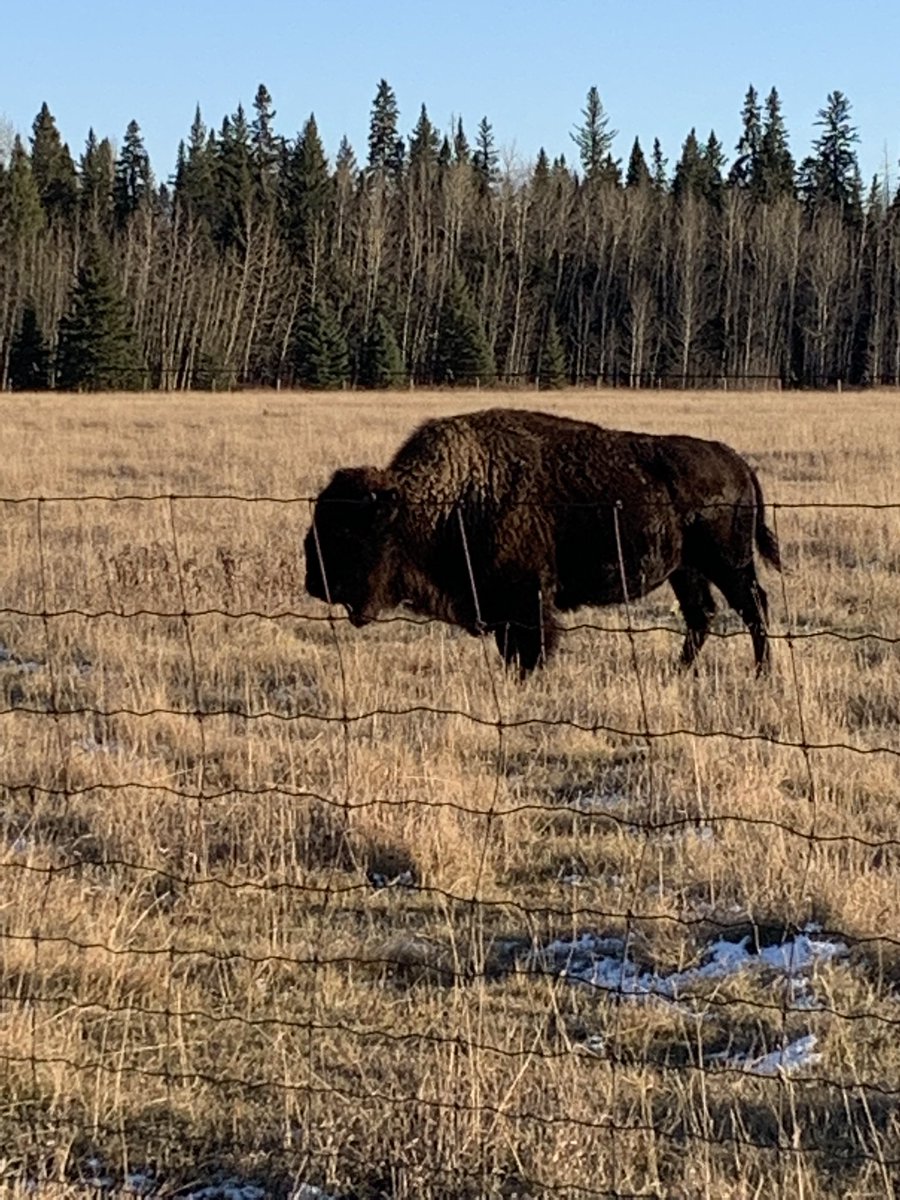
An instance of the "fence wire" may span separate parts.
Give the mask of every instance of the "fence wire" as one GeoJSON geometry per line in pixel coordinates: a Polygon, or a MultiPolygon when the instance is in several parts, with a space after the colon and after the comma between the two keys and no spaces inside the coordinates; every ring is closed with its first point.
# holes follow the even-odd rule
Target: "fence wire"
{"type": "Polygon", "coordinates": [[[561,657],[524,684],[505,671],[491,641],[460,636],[445,622],[395,611],[357,632],[341,612],[302,598],[301,541],[314,497],[190,494],[5,497],[0,609],[0,1164],[3,1184],[40,1191],[60,1186],[234,1200],[447,1196],[894,1195],[900,1188],[900,817],[900,696],[896,684],[900,563],[890,542],[900,504],[777,504],[771,511],[788,565],[772,595],[776,672],[754,682],[743,627],[717,624],[693,674],[678,675],[668,657],[685,630],[666,609],[629,595],[616,523],[624,606],[580,613],[563,625],[561,657]],[[834,592],[833,608],[819,615],[806,589],[805,519],[881,520],[861,569],[827,563],[816,593],[834,592]],[[244,524],[221,513],[224,504],[251,515],[244,524]]]}

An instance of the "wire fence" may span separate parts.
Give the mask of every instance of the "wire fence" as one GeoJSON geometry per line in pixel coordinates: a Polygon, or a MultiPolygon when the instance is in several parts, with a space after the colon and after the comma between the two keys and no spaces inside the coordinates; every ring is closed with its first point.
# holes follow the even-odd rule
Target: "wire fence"
{"type": "MultiPolygon", "coordinates": [[[[863,373],[805,372],[801,374],[773,371],[630,369],[612,368],[572,373],[551,380],[533,371],[499,371],[490,379],[472,375],[438,378],[431,373],[403,370],[381,372],[378,384],[367,384],[354,374],[317,383],[292,367],[248,372],[234,367],[221,367],[211,371],[158,364],[151,367],[100,363],[92,365],[97,374],[86,377],[79,391],[107,391],[118,387],[138,391],[209,391],[294,390],[377,391],[381,388],[437,390],[511,388],[517,390],[593,389],[753,391],[822,391],[838,393],[898,388],[900,379],[896,372],[863,373]]],[[[35,375],[16,388],[10,380],[8,391],[70,391],[52,377],[48,379],[35,375]]]]}
{"type": "Polygon", "coordinates": [[[583,610],[565,625],[561,658],[524,684],[504,669],[494,647],[443,622],[394,611],[360,632],[338,611],[302,598],[302,540],[314,498],[223,494],[23,496],[5,499],[0,590],[0,1024],[2,1173],[6,1183],[38,1191],[66,1181],[104,1191],[215,1197],[492,1196],[894,1195],[900,1186],[900,977],[897,658],[900,504],[779,504],[769,509],[789,565],[773,595],[774,675],[754,682],[743,627],[722,618],[694,674],[678,674],[668,660],[685,632],[665,603],[628,596],[622,540],[615,539],[625,601],[614,609],[583,610]],[[866,567],[841,570],[839,535],[823,564],[819,521],[846,518],[866,567]]]}

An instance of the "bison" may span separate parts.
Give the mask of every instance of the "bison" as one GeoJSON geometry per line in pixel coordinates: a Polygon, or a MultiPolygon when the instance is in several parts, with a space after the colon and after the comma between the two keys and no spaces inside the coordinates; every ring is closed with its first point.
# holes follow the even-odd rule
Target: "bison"
{"type": "Polygon", "coordinates": [[[693,663],[708,634],[716,606],[709,586],[713,583],[745,623],[752,640],[757,672],[768,666],[767,597],[754,568],[754,546],[772,566],[781,569],[777,538],[765,524],[763,497],[755,472],[735,451],[722,443],[681,435],[664,436],[607,429],[587,422],[534,411],[494,409],[426,421],[402,445],[385,470],[370,465],[338,469],[316,500],[312,523],[305,539],[306,589],[313,597],[344,606],[354,626],[364,626],[384,610],[403,603],[419,614],[459,625],[474,634],[492,633],[504,660],[525,675],[547,660],[559,640],[556,612],[633,601],[669,580],[688,626],[680,662],[693,663]]]}

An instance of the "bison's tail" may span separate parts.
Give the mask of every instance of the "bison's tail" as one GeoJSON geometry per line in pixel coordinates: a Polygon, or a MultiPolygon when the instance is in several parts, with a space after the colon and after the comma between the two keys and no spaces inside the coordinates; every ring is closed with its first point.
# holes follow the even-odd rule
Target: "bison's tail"
{"type": "Polygon", "coordinates": [[[775,568],[780,571],[782,567],[780,551],[777,536],[765,523],[765,514],[764,501],[761,486],[755,472],[750,470],[756,497],[756,511],[755,534],[756,544],[761,556],[775,568]]]}

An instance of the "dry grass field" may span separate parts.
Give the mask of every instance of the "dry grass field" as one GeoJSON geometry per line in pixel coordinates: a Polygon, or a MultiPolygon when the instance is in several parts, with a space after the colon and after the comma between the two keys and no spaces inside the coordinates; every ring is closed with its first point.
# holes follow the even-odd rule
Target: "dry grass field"
{"type": "Polygon", "coordinates": [[[431,393],[134,397],[2,397],[0,568],[0,1178],[7,1194],[61,1195],[78,1186],[211,1197],[597,1197],[890,1197],[900,1192],[900,413],[896,396],[593,393],[431,393]],[[407,617],[359,630],[304,595],[301,541],[313,495],[338,464],[382,463],[421,418],[492,403],[530,405],[621,426],[728,440],[757,466],[787,566],[783,577],[761,567],[772,605],[773,675],[756,682],[748,635],[724,610],[693,675],[675,669],[682,629],[667,588],[632,607],[574,613],[555,663],[523,684],[504,671],[493,644],[407,617]]]}

